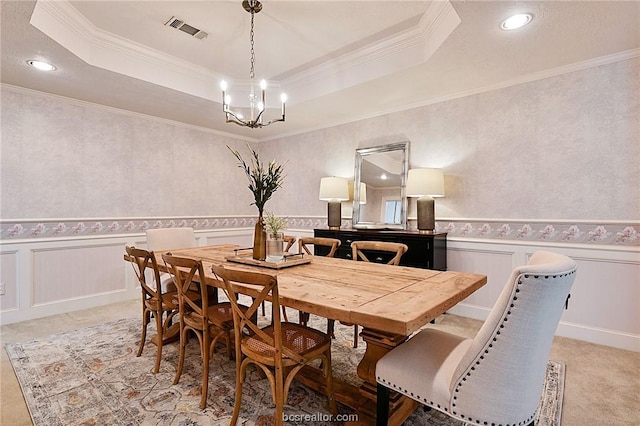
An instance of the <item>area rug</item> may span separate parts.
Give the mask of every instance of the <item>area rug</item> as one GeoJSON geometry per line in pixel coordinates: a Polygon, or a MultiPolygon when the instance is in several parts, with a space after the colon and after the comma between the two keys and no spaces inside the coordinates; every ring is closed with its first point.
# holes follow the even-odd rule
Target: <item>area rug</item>
{"type": "MultiPolygon", "coordinates": [[[[141,358],[135,356],[140,336],[141,320],[130,318],[22,343],[6,345],[6,349],[20,384],[35,426],[102,425],[177,425],[185,426],[228,425],[233,410],[235,377],[235,366],[223,349],[217,351],[211,362],[207,408],[201,411],[198,406],[200,398],[201,363],[197,339],[190,340],[182,377],[177,385],[172,385],[178,356],[177,344],[165,345],[160,373],[152,374],[157,347],[148,341],[141,358]]],[[[294,381],[284,411],[290,420],[285,424],[343,424],[324,420],[329,414],[326,397],[294,381]]],[[[253,371],[247,375],[239,424],[260,426],[273,424],[273,405],[268,381],[253,371]]],[[[536,426],[559,426],[563,394],[564,364],[550,360],[536,426]]],[[[356,349],[350,347],[353,327],[336,326],[336,336],[332,356],[335,377],[356,384],[361,382],[356,373],[356,366],[364,350],[364,343],[356,349]]],[[[459,426],[463,424],[433,410],[427,412],[419,408],[405,422],[405,426],[432,425],[459,426]]],[[[312,318],[312,325],[324,330],[327,321],[312,318]]],[[[349,408],[338,404],[340,414],[354,414],[349,408]]],[[[148,336],[155,333],[150,324],[148,336]]]]}

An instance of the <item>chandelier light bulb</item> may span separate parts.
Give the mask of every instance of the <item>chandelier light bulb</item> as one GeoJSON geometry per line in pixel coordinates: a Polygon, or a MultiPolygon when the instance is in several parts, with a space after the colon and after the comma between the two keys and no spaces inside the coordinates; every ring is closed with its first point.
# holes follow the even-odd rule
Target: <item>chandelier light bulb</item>
{"type": "Polygon", "coordinates": [[[268,120],[264,119],[263,114],[266,109],[266,92],[267,84],[266,80],[260,80],[260,92],[258,95],[254,90],[255,65],[254,44],[254,15],[262,10],[262,4],[257,0],[245,0],[242,4],[244,9],[251,14],[250,45],[250,88],[249,101],[250,119],[245,119],[243,115],[239,113],[235,113],[231,108],[231,98],[225,94],[228,87],[226,81],[221,81],[220,86],[222,93],[223,110],[227,123],[232,123],[251,128],[259,128],[264,127],[276,122],[285,122],[285,107],[286,97],[283,93],[281,97],[282,104],[281,115],[279,118],[268,120]]]}
{"type": "Polygon", "coordinates": [[[284,93],[282,93],[280,97],[281,102],[284,103],[287,101],[287,95],[284,93]]]}

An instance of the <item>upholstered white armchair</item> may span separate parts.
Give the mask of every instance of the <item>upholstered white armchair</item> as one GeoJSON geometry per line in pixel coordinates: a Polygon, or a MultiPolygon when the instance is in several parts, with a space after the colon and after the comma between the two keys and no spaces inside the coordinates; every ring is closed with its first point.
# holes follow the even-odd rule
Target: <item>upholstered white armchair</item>
{"type": "Polygon", "coordinates": [[[550,347],[571,287],[575,277],[576,263],[567,256],[540,251],[533,254],[528,264],[515,269],[487,319],[474,339],[465,338],[432,328],[422,330],[406,342],[392,350],[378,361],[376,368],[378,391],[377,425],[387,425],[390,389],[469,424],[515,426],[533,425],[543,386],[550,347]]]}
{"type": "Polygon", "coordinates": [[[194,247],[196,244],[195,236],[193,228],[189,227],[183,227],[179,228],[167,228],[149,229],[146,231],[147,245],[148,249],[156,252],[160,252],[177,249],[194,247]]]}

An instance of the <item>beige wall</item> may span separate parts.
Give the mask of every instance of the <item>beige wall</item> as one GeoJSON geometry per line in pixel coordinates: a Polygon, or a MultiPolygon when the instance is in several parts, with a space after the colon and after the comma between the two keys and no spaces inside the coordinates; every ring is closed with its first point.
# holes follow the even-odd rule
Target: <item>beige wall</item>
{"type": "Polygon", "coordinates": [[[410,140],[410,167],[444,167],[446,179],[446,197],[437,201],[437,216],[448,218],[492,218],[630,220],[640,218],[640,195],[637,188],[640,181],[640,62],[637,58],[520,85],[413,109],[406,111],[269,142],[264,149],[273,157],[295,159],[288,167],[288,175],[302,189],[294,194],[297,202],[292,203],[293,193],[280,195],[276,201],[277,209],[294,214],[313,214],[321,211],[317,196],[319,178],[327,175],[352,176],[355,148],[402,140],[410,140]]]}
{"type": "MultiPolygon", "coordinates": [[[[438,218],[487,218],[629,220],[638,219],[640,204],[637,187],[640,181],[639,88],[640,61],[636,58],[546,79],[259,144],[265,159],[287,160],[285,185],[266,206],[278,214],[324,216],[327,205],[316,198],[321,177],[329,175],[352,177],[355,148],[403,140],[410,140],[410,167],[443,167],[446,174],[446,197],[437,201],[438,218]]],[[[5,87],[2,91],[2,203],[0,213],[1,218],[126,217],[251,214],[255,212],[245,179],[225,145],[243,148],[245,142],[201,129],[111,109],[5,87]]]]}
{"type": "Polygon", "coordinates": [[[248,191],[238,191],[241,173],[226,145],[244,150],[247,143],[202,129],[108,108],[5,87],[2,93],[2,157],[1,161],[2,203],[0,214],[2,218],[134,217],[237,214],[254,212],[248,205],[252,200],[248,191]]]}

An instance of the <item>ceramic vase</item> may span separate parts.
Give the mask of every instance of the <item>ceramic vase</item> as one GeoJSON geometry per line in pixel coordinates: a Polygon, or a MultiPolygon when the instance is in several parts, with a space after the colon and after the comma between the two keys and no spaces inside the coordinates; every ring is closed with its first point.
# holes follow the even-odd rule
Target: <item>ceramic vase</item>
{"type": "Polygon", "coordinates": [[[266,232],[264,228],[264,222],[263,217],[264,216],[260,215],[255,225],[254,230],[253,255],[253,259],[265,261],[266,257],[266,232]]]}

